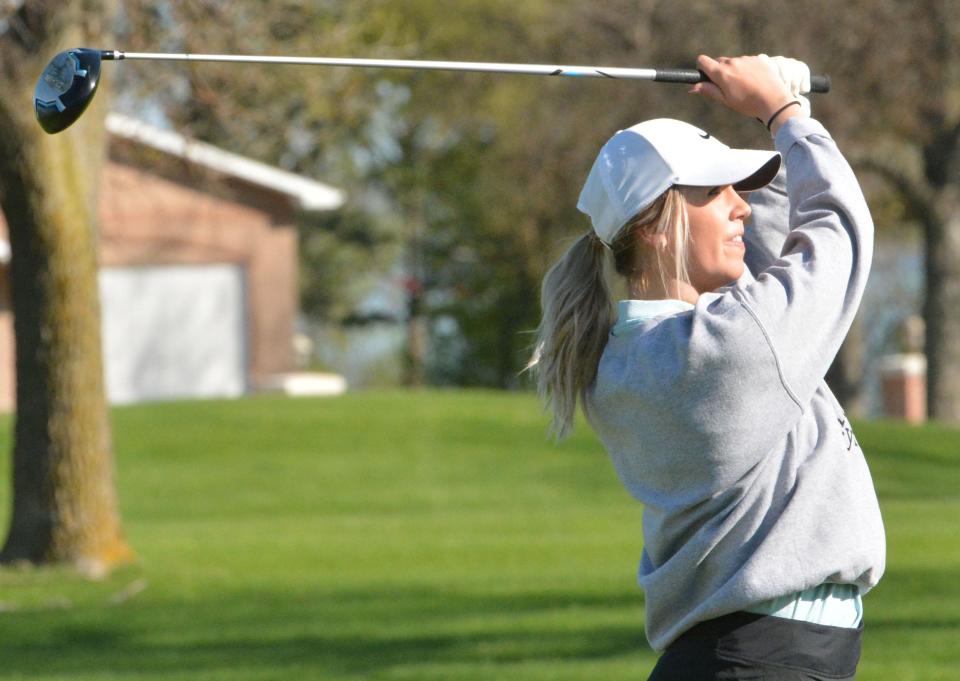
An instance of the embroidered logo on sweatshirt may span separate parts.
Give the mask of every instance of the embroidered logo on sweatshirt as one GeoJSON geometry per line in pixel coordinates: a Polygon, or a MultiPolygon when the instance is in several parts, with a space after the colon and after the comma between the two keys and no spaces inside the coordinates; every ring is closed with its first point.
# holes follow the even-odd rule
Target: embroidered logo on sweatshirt
{"type": "Polygon", "coordinates": [[[844,438],[847,444],[847,451],[850,452],[855,447],[860,450],[860,446],[849,423],[845,417],[841,417],[837,419],[843,432],[844,438]]]}

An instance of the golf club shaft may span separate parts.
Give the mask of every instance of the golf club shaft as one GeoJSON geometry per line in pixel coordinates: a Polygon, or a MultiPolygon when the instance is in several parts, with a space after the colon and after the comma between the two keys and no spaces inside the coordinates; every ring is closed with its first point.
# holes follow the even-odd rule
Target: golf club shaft
{"type": "MultiPolygon", "coordinates": [[[[517,74],[620,79],[630,79],[691,84],[709,80],[704,73],[694,69],[658,69],[557,65],[446,61],[367,59],[343,58],[240,55],[176,53],[145,53],[105,50],[100,52],[103,60],[149,60],[172,61],[228,62],[362,67],[517,74]]],[[[811,76],[811,92],[828,92],[830,88],[829,76],[811,76]]]]}

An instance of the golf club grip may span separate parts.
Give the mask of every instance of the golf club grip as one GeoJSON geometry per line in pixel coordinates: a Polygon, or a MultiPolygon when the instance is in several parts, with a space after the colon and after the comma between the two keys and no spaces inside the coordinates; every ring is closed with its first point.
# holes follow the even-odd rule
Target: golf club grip
{"type": "MultiPolygon", "coordinates": [[[[654,80],[662,82],[687,83],[692,84],[709,81],[707,75],[701,71],[689,69],[656,69],[656,76],[654,80]]],[[[810,79],[811,87],[810,93],[828,93],[831,88],[831,79],[829,75],[811,75],[810,79]]]]}

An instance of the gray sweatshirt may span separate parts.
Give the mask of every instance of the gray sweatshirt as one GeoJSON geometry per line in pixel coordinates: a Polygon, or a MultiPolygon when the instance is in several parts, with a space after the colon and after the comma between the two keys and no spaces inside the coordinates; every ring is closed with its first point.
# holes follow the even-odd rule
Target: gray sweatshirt
{"type": "MultiPolygon", "coordinates": [[[[885,566],[885,538],[878,503],[866,461],[843,411],[823,379],[855,316],[867,280],[872,256],[873,224],[856,177],[823,126],[813,119],[791,118],[780,128],[774,144],[784,157],[790,226],[780,255],[754,277],[747,273],[735,284],[700,296],[693,310],[651,318],[621,336],[610,335],[585,405],[586,415],[610,455],[621,480],[631,495],[643,503],[643,547],[638,580],[646,594],[646,636],[655,650],[662,650],[694,624],[825,583],[856,584],[863,594],[879,581],[885,566]]],[[[762,208],[754,214],[760,232],[762,208]]]]}

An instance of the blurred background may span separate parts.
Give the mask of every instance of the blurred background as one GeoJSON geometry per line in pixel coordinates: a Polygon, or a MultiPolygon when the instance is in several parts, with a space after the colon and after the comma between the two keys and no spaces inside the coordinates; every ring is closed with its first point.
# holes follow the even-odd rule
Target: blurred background
{"type": "Polygon", "coordinates": [[[10,527],[0,564],[0,678],[184,678],[330,678],[637,678],[656,658],[642,640],[642,599],[631,574],[639,549],[639,510],[621,491],[586,423],[559,449],[545,443],[546,421],[523,369],[538,324],[540,277],[589,223],[574,205],[597,150],[612,133],[646,118],[668,116],[695,122],[731,146],[771,148],[764,126],[688,94],[682,85],[584,79],[206,63],[105,62],[97,100],[73,128],[52,138],[39,130],[30,104],[36,79],[56,52],[79,46],[130,51],[264,54],[693,68],[696,57],[763,53],[798,58],[833,81],[831,94],[811,96],[812,108],[857,171],[878,227],[874,265],[860,314],[828,376],[871,462],[891,535],[891,569],[875,601],[877,623],[863,679],[956,679],[960,610],[954,576],[959,565],[960,329],[960,4],[949,0],[760,1],[734,0],[454,1],[1,0],[0,27],[0,454],[11,479],[0,488],[0,506],[10,527]]]}
{"type": "MultiPolygon", "coordinates": [[[[96,214],[108,390],[113,402],[176,396],[233,395],[283,384],[283,373],[308,370],[338,374],[352,388],[432,385],[527,389],[530,381],[519,376],[539,317],[539,279],[569,239],[590,227],[574,204],[596,150],[612,132],[648,117],[671,115],[695,121],[731,145],[770,147],[763,128],[685,94],[684,86],[460,74],[285,66],[125,62],[104,65],[104,87],[113,91],[89,117],[105,156],[84,171],[100,175],[96,214]]],[[[690,67],[697,54],[765,53],[792,56],[833,77],[833,93],[813,98],[813,114],[826,124],[859,172],[878,225],[877,257],[862,313],[829,378],[852,416],[908,415],[960,420],[956,228],[957,112],[956,8],[949,2],[900,3],[604,2],[591,3],[409,2],[296,3],[147,2],[57,4],[56,14],[82,25],[94,21],[107,45],[130,51],[190,51],[690,67]],[[907,405],[884,404],[882,375],[928,375],[922,390],[907,388],[907,405]]],[[[29,84],[54,52],[67,46],[29,24],[31,2],[9,1],[1,27],[6,44],[44,40],[49,49],[4,58],[9,87],[15,77],[29,84]]],[[[4,282],[0,323],[1,405],[12,408],[10,295],[4,282]]],[[[3,241],[3,282],[10,249],[3,241]]]]}

